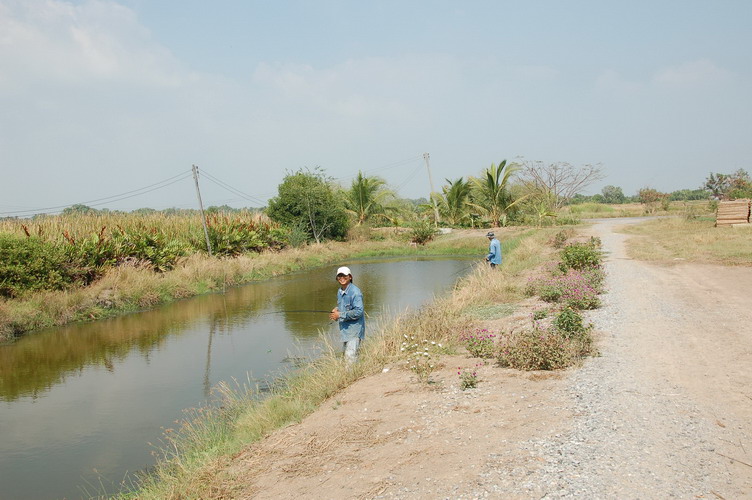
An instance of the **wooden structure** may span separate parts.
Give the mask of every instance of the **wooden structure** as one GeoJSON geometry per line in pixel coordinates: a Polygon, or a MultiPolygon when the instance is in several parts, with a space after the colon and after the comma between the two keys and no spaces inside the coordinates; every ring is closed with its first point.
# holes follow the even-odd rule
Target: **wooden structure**
{"type": "Polygon", "coordinates": [[[736,224],[741,224],[750,223],[750,199],[741,199],[743,200],[727,201],[721,201],[718,207],[716,217],[716,227],[721,226],[730,226],[736,224]]]}

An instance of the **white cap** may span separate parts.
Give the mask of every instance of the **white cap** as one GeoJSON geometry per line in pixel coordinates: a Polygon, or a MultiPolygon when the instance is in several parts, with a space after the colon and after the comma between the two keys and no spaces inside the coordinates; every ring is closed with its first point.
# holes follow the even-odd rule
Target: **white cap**
{"type": "Polygon", "coordinates": [[[341,274],[346,275],[350,275],[352,274],[349,268],[349,267],[344,266],[339,268],[338,267],[336,275],[338,275],[337,276],[341,274]]]}

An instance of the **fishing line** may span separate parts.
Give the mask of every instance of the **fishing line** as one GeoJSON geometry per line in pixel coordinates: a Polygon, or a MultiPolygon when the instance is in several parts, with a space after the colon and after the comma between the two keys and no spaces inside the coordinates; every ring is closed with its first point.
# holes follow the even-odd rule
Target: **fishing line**
{"type": "Polygon", "coordinates": [[[482,261],[474,261],[473,263],[457,271],[450,276],[454,276],[468,269],[478,266],[481,262],[482,261]]]}
{"type": "Polygon", "coordinates": [[[274,311],[263,313],[264,315],[269,314],[293,313],[331,313],[331,311],[329,310],[281,310],[279,311],[274,311]]]}

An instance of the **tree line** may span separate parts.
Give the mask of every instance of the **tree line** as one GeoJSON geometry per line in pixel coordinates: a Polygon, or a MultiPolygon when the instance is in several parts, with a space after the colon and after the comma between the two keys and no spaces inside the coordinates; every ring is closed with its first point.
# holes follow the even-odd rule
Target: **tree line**
{"type": "MultiPolygon", "coordinates": [[[[601,165],[575,166],[566,162],[546,163],[536,161],[508,162],[503,160],[482,170],[478,175],[449,179],[428,198],[414,200],[401,198],[379,176],[366,176],[360,171],[348,187],[339,184],[321,168],[304,168],[287,173],[278,187],[277,195],[270,199],[266,207],[237,209],[226,205],[208,207],[207,214],[263,213],[273,221],[289,229],[293,238],[318,242],[328,239],[343,239],[351,228],[361,226],[425,227],[442,225],[460,227],[498,227],[513,224],[541,225],[572,222],[558,216],[564,206],[586,203],[621,204],[628,203],[643,203],[647,212],[672,201],[719,200],[752,197],[752,180],[746,170],[740,169],[730,174],[711,173],[700,187],[664,193],[646,186],[631,196],[625,195],[621,187],[610,185],[603,187],[600,193],[588,196],[580,193],[604,177],[601,165]]],[[[146,207],[130,212],[136,215],[197,215],[198,210],[174,208],[158,211],[146,207]]],[[[66,208],[61,215],[114,214],[118,211],[99,210],[80,204],[66,208]]]]}

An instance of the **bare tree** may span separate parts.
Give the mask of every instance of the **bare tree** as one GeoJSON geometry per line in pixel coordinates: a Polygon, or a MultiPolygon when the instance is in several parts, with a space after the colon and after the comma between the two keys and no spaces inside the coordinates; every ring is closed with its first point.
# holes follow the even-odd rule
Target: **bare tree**
{"type": "Polygon", "coordinates": [[[558,162],[550,164],[546,164],[540,161],[523,161],[522,166],[522,177],[536,189],[549,194],[553,197],[554,208],[558,210],[571,198],[591,184],[604,178],[600,164],[577,167],[565,162],[558,162]]]}

